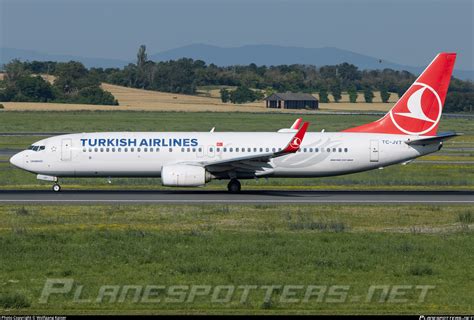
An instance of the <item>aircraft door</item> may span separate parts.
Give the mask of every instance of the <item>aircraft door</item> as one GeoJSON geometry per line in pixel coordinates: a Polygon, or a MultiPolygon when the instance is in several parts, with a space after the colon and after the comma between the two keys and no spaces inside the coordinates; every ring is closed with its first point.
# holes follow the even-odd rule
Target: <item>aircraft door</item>
{"type": "Polygon", "coordinates": [[[72,156],[72,140],[70,139],[62,139],[61,150],[61,160],[64,161],[70,161],[72,156]]]}
{"type": "Polygon", "coordinates": [[[377,140],[370,140],[370,162],[378,162],[379,160],[379,141],[377,140]]]}

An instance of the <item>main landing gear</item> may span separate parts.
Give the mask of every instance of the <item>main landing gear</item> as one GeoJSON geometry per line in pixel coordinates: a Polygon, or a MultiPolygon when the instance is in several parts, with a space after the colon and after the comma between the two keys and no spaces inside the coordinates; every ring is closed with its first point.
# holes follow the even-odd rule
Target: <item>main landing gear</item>
{"type": "Polygon", "coordinates": [[[233,193],[237,193],[241,191],[241,185],[239,181],[236,179],[234,178],[230,180],[227,187],[229,192],[233,193]]]}
{"type": "Polygon", "coordinates": [[[52,190],[55,192],[60,192],[61,190],[61,188],[59,184],[57,183],[56,183],[52,186],[52,190]]]}

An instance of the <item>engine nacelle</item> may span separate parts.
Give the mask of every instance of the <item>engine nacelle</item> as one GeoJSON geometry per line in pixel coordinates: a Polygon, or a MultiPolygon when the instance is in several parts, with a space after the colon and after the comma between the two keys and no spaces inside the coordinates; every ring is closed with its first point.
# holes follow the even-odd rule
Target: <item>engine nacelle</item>
{"type": "Polygon", "coordinates": [[[162,167],[161,171],[161,175],[162,185],[166,186],[183,187],[193,187],[200,186],[204,185],[211,180],[211,174],[205,170],[205,168],[199,166],[187,165],[167,165],[162,167]]]}

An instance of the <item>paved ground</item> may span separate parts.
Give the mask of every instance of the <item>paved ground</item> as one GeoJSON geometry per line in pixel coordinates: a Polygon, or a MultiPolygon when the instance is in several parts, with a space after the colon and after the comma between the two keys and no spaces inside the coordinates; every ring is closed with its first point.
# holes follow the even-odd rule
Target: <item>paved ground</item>
{"type": "Polygon", "coordinates": [[[256,191],[244,191],[239,194],[230,194],[224,191],[207,191],[203,190],[183,191],[165,191],[161,190],[149,191],[71,191],[65,190],[59,193],[54,193],[50,191],[22,190],[0,190],[0,204],[13,203],[46,203],[50,204],[105,203],[173,203],[178,204],[201,203],[217,204],[274,203],[384,203],[398,204],[403,203],[463,204],[470,203],[474,204],[474,192],[468,191],[451,191],[447,192],[417,191],[412,192],[398,191],[366,191],[362,192],[348,191],[275,191],[266,190],[256,191]]]}

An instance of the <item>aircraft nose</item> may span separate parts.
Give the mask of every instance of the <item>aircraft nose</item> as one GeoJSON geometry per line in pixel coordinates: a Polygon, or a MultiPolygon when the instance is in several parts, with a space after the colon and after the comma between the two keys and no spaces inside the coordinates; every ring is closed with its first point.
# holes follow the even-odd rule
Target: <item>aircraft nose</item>
{"type": "Polygon", "coordinates": [[[15,166],[19,168],[22,168],[23,166],[23,157],[22,152],[21,152],[14,155],[10,158],[10,163],[15,166]]]}

